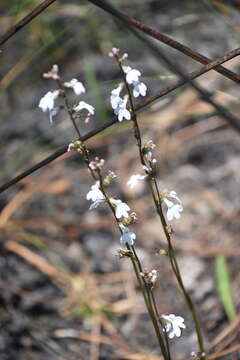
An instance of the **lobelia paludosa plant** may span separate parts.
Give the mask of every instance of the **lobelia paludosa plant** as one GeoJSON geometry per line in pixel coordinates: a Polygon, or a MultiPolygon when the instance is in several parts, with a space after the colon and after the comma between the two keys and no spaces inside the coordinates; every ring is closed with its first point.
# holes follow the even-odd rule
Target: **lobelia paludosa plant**
{"type": "MultiPolygon", "coordinates": [[[[97,157],[92,159],[89,151],[82,139],[81,133],[76,123],[81,118],[86,124],[94,114],[95,110],[93,106],[83,101],[73,105],[69,103],[66,89],[71,88],[76,96],[80,96],[86,92],[84,85],[78,80],[74,78],[68,82],[62,82],[57,65],[53,65],[52,69],[42,76],[56,81],[57,87],[54,91],[49,91],[40,99],[39,106],[43,111],[48,113],[51,124],[60,109],[66,109],[79,140],[70,143],[67,151],[75,151],[80,154],[94,182],[86,196],[87,201],[92,201],[89,210],[93,210],[102,205],[107,205],[110,209],[120,234],[120,243],[122,247],[118,252],[120,258],[126,258],[130,259],[137,280],[148,312],[153,325],[164,360],[171,360],[169,339],[180,336],[185,326],[183,317],[172,314],[159,314],[153,289],[158,279],[158,271],[154,269],[149,271],[144,268],[135,248],[136,234],[129,228],[136,220],[136,215],[125,202],[109,195],[108,187],[116,176],[113,172],[104,170],[105,161],[97,157]],[[60,105],[56,105],[56,101],[60,101],[60,105]]],[[[205,354],[201,330],[191,298],[185,289],[172,243],[172,228],[166,221],[163,208],[165,205],[167,210],[166,216],[168,221],[179,219],[183,208],[181,201],[175,191],[160,191],[156,177],[157,162],[153,154],[154,144],[151,140],[143,144],[140,130],[133,102],[133,98],[146,95],[147,87],[140,79],[140,71],[125,65],[128,54],[121,55],[119,49],[113,48],[109,55],[117,60],[123,81],[111,92],[110,101],[113,110],[119,121],[131,120],[133,124],[134,135],[137,143],[140,161],[142,166],[143,174],[133,174],[127,183],[131,189],[140,181],[144,180],[148,183],[156,211],[159,217],[167,240],[168,248],[167,254],[171,264],[173,272],[177,280],[192,314],[195,325],[200,350],[191,354],[196,358],[204,360],[205,354]],[[124,97],[120,95],[125,91],[124,97]]]]}

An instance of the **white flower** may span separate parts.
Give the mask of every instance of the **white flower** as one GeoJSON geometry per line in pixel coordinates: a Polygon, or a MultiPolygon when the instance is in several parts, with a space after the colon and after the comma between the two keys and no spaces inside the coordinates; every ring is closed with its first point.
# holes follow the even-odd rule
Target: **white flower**
{"type": "Polygon", "coordinates": [[[140,96],[138,95],[144,96],[146,95],[147,87],[143,82],[141,82],[137,81],[139,82],[134,82],[133,85],[134,85],[133,92],[133,96],[136,98],[140,96]]]}
{"type": "Polygon", "coordinates": [[[126,80],[128,84],[132,84],[136,82],[139,82],[139,78],[141,75],[140,71],[136,69],[132,69],[129,67],[127,67],[127,70],[125,67],[126,76],[126,80]]]}
{"type": "Polygon", "coordinates": [[[129,206],[125,203],[118,199],[118,200],[111,198],[111,202],[115,207],[115,214],[118,219],[126,217],[128,217],[128,213],[130,210],[129,206]]]}
{"type": "Polygon", "coordinates": [[[128,66],[124,66],[123,69],[126,74],[126,80],[128,84],[133,85],[133,96],[136,98],[140,96],[138,95],[144,96],[146,95],[147,87],[144,83],[139,81],[139,77],[141,76],[141,72],[140,71],[136,69],[132,69],[132,68],[128,66]]]}
{"type": "Polygon", "coordinates": [[[44,112],[50,111],[54,109],[54,102],[57,97],[58,97],[60,91],[56,90],[52,92],[51,91],[47,92],[40,100],[39,105],[38,105],[42,110],[44,112]]]}
{"type": "Polygon", "coordinates": [[[98,200],[105,200],[105,198],[102,192],[99,188],[98,184],[97,183],[91,186],[91,190],[87,193],[86,198],[88,200],[90,200],[94,202],[98,200]]]}
{"type": "Polygon", "coordinates": [[[120,243],[122,246],[127,245],[132,246],[134,245],[134,241],[136,238],[136,234],[132,232],[126,227],[122,224],[119,224],[120,227],[122,231],[122,236],[120,238],[120,243]]]}
{"type": "Polygon", "coordinates": [[[113,89],[111,93],[110,100],[111,105],[114,111],[114,114],[118,116],[118,120],[121,122],[125,117],[126,121],[131,119],[131,116],[130,112],[126,108],[128,100],[127,97],[123,98],[120,97],[120,93],[122,89],[123,84],[120,84],[117,88],[113,89]]]}
{"type": "Polygon", "coordinates": [[[118,106],[114,111],[115,115],[119,116],[118,117],[119,122],[120,122],[125,118],[126,120],[130,120],[131,119],[131,115],[129,111],[128,111],[126,107],[127,103],[127,98],[123,99],[120,99],[119,104],[118,102],[118,106]]]}
{"type": "Polygon", "coordinates": [[[132,175],[127,183],[128,185],[131,189],[135,187],[137,185],[139,181],[144,179],[146,177],[144,176],[139,174],[136,174],[132,175]]]}
{"type": "Polygon", "coordinates": [[[58,110],[58,108],[53,106],[56,99],[59,95],[59,91],[57,90],[56,90],[52,92],[50,91],[48,92],[41,98],[38,106],[42,109],[43,112],[49,112],[50,122],[51,124],[52,122],[52,118],[57,114],[58,110]]]}
{"type": "Polygon", "coordinates": [[[163,200],[165,204],[166,204],[168,209],[167,212],[167,219],[170,221],[174,219],[174,218],[179,219],[181,215],[179,213],[183,211],[183,207],[181,201],[177,195],[178,194],[174,191],[169,191],[171,192],[165,191],[167,192],[164,192],[163,200]]]}
{"type": "Polygon", "coordinates": [[[165,326],[165,331],[169,333],[168,335],[171,340],[174,336],[179,337],[181,336],[181,329],[187,328],[186,327],[184,323],[184,318],[180,316],[176,316],[173,314],[169,314],[171,315],[162,315],[161,318],[163,319],[165,326]]]}
{"type": "Polygon", "coordinates": [[[110,100],[112,108],[115,109],[119,106],[119,104],[122,100],[123,99],[119,96],[122,89],[122,85],[121,83],[118,87],[112,90],[110,100]]]}
{"type": "Polygon", "coordinates": [[[94,115],[95,108],[87,103],[83,101],[80,101],[79,104],[74,106],[74,111],[78,112],[85,109],[86,110],[88,111],[88,116],[93,115],[94,115]]]}
{"type": "Polygon", "coordinates": [[[74,78],[69,82],[64,83],[64,85],[65,87],[72,88],[76,95],[80,95],[84,93],[86,92],[84,91],[86,91],[84,86],[83,86],[82,82],[79,81],[75,78],[74,78]]]}
{"type": "Polygon", "coordinates": [[[169,221],[173,220],[175,217],[175,219],[179,219],[181,217],[180,212],[184,211],[183,210],[183,206],[179,204],[173,204],[172,206],[168,208],[167,213],[167,217],[169,221]]]}

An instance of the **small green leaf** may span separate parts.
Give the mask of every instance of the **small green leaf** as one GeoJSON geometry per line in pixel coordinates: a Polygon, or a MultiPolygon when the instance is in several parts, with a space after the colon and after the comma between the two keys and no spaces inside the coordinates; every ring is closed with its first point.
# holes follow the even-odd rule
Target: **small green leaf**
{"type": "Polygon", "coordinates": [[[218,256],[215,261],[215,270],[217,285],[218,292],[225,311],[230,322],[234,320],[236,316],[236,312],[232,297],[231,290],[231,286],[230,281],[231,283],[228,267],[228,265],[224,256],[218,256]]]}

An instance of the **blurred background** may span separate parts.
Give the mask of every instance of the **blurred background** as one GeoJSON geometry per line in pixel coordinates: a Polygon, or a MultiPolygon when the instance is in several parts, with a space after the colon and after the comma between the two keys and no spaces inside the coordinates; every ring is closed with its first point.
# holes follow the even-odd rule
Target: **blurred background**
{"type": "MultiPolygon", "coordinates": [[[[86,359],[95,360],[102,359],[160,359],[157,344],[128,260],[118,258],[119,237],[109,211],[103,207],[91,212],[85,196],[93,182],[78,155],[67,153],[0,195],[0,288],[0,348],[1,360],[86,359]]],[[[152,139],[156,145],[155,154],[158,161],[158,176],[161,189],[176,190],[185,205],[181,220],[174,222],[174,243],[185,283],[196,304],[208,349],[223,359],[237,360],[240,353],[225,350],[234,347],[239,350],[239,293],[240,279],[239,215],[240,147],[239,134],[189,87],[185,86],[156,101],[138,115],[144,140],[152,139]]],[[[162,63],[137,38],[105,12],[86,1],[71,0],[56,2],[14,36],[1,48],[0,89],[0,185],[49,155],[61,146],[67,144],[77,137],[64,110],[58,114],[51,126],[47,115],[38,108],[39,99],[48,91],[56,88],[56,83],[41,76],[57,63],[64,82],[76,78],[83,82],[88,92],[80,98],[96,107],[96,115],[89,124],[79,124],[82,132],[86,133],[112,119],[113,114],[109,102],[110,92],[121,81],[117,66],[107,54],[114,45],[129,54],[129,65],[140,70],[150,95],[176,82],[177,77],[162,63]]],[[[184,317],[187,327],[180,339],[170,341],[175,359],[190,359],[190,353],[197,350],[192,320],[173,275],[167,257],[155,255],[159,249],[166,249],[166,244],[147,189],[144,184],[133,191],[126,184],[130,176],[141,171],[130,123],[113,126],[87,142],[92,154],[104,157],[107,169],[113,170],[118,176],[115,185],[111,187],[112,194],[124,200],[137,212],[138,220],[134,228],[137,235],[136,246],[145,267],[150,270],[155,267],[159,272],[159,280],[155,290],[159,311],[166,314],[173,313],[184,317]]],[[[219,57],[239,46],[240,1],[186,0],[182,1],[148,0],[114,0],[110,3],[121,11],[166,34],[212,59],[219,57]]],[[[236,83],[211,70],[196,81],[212,94],[213,99],[239,117],[239,91],[236,83]]],[[[27,14],[40,2],[32,0],[0,0],[0,35],[27,14]]],[[[174,63],[189,73],[201,67],[197,62],[165,45],[155,42],[174,63]]],[[[223,65],[239,74],[239,60],[237,57],[223,65]]],[[[70,102],[75,103],[80,100],[69,90],[70,102]]]]}

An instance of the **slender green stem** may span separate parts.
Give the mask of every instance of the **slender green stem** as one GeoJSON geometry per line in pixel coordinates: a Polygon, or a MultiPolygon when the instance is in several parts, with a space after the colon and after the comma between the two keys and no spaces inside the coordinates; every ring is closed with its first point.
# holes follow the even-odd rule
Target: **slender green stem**
{"type": "MultiPolygon", "coordinates": [[[[171,238],[167,223],[163,214],[161,203],[162,202],[160,193],[156,179],[155,174],[151,173],[152,174],[148,174],[148,182],[154,203],[162,225],[167,241],[168,245],[168,249],[170,261],[173,271],[176,277],[190,311],[194,322],[198,340],[199,348],[201,353],[205,353],[202,333],[197,315],[191,298],[187,292],[185,288],[177,261],[174,249],[171,242],[171,238]]],[[[132,95],[131,91],[127,82],[125,74],[123,70],[121,61],[118,56],[115,56],[117,60],[124,82],[126,89],[128,93],[133,123],[134,131],[134,135],[136,139],[139,152],[140,162],[141,160],[142,165],[147,166],[147,164],[144,158],[142,145],[141,134],[137,119],[136,113],[134,107],[132,95]]],[[[203,360],[206,357],[202,357],[203,360]]],[[[167,354],[170,356],[170,353],[167,354]]],[[[155,310],[156,313],[156,307],[155,310]]]]}
{"type": "Polygon", "coordinates": [[[61,91],[64,102],[71,121],[74,127],[76,132],[77,132],[78,137],[81,141],[81,135],[78,127],[76,123],[75,119],[73,115],[73,111],[70,105],[67,97],[65,91],[64,87],[60,79],[57,79],[57,82],[61,91]]]}
{"type": "Polygon", "coordinates": [[[165,326],[162,321],[160,316],[158,310],[156,303],[156,302],[153,291],[151,288],[151,296],[155,312],[158,318],[159,323],[160,321],[161,326],[163,329],[164,336],[166,345],[167,352],[169,360],[171,360],[171,356],[169,342],[166,330],[165,331],[165,326]]]}
{"type": "MultiPolygon", "coordinates": [[[[160,330],[158,324],[158,319],[159,317],[155,307],[153,301],[152,302],[151,290],[143,276],[143,279],[144,285],[147,295],[148,302],[149,304],[149,308],[148,310],[155,329],[156,333],[164,358],[167,359],[171,360],[170,356],[169,358],[169,353],[165,346],[160,330]]],[[[135,249],[132,245],[131,248],[134,254],[138,267],[139,272],[143,272],[142,266],[135,249]]],[[[164,326],[161,327],[164,329],[164,326]]],[[[139,275],[140,274],[136,275],[139,276],[139,275]]]]}
{"type": "Polygon", "coordinates": [[[144,299],[148,312],[153,324],[159,344],[160,348],[161,348],[164,359],[168,359],[170,360],[167,354],[163,340],[159,329],[154,310],[152,303],[152,301],[148,290],[148,286],[145,281],[143,277],[142,279],[139,274],[139,269],[141,269],[141,264],[139,259],[133,246],[126,245],[129,250],[131,249],[134,253],[136,261],[138,265],[138,269],[136,264],[135,263],[134,259],[132,259],[132,262],[136,276],[140,286],[144,299]]]}

